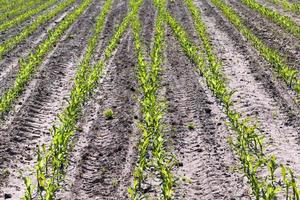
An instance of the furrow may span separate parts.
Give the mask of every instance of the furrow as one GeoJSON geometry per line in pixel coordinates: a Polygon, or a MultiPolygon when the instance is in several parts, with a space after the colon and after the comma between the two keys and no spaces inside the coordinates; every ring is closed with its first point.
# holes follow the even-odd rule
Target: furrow
{"type": "Polygon", "coordinates": [[[228,0],[228,1],[232,7],[238,14],[245,23],[246,26],[253,31],[254,34],[260,39],[268,46],[276,50],[287,60],[287,64],[295,68],[296,69],[300,70],[300,42],[299,38],[297,38],[291,35],[286,33],[277,25],[262,17],[257,13],[241,3],[240,1],[232,0],[228,0]]]}
{"type": "MultiPolygon", "coordinates": [[[[163,84],[165,88],[166,97],[168,101],[167,119],[170,126],[170,136],[173,141],[173,147],[179,162],[173,173],[181,180],[175,188],[175,195],[174,199],[196,199],[250,199],[249,188],[246,181],[242,175],[232,171],[232,167],[239,165],[227,141],[229,134],[224,122],[226,118],[218,106],[208,88],[205,87],[204,80],[198,76],[189,60],[180,49],[180,46],[173,36],[169,36],[167,42],[166,51],[167,61],[163,76],[163,84]]],[[[187,18],[183,18],[181,22],[185,23],[187,18]]],[[[182,7],[182,3],[176,3],[176,5],[182,7]]]]}
{"type": "Polygon", "coordinates": [[[98,105],[98,110],[93,112],[86,120],[92,120],[91,126],[80,134],[84,135],[86,143],[84,144],[78,140],[79,144],[85,146],[80,148],[79,157],[76,166],[70,165],[76,170],[73,184],[65,199],[91,199],[95,197],[99,199],[128,199],[127,188],[130,184],[129,180],[133,165],[133,154],[135,151],[132,140],[136,137],[136,128],[133,124],[133,118],[134,108],[136,103],[133,99],[136,82],[134,79],[134,66],[135,62],[131,37],[127,35],[121,43],[112,61],[107,67],[107,71],[100,88],[96,92],[96,98],[93,102],[98,105]],[[113,119],[107,120],[103,113],[108,109],[112,109],[113,113],[113,119]],[[129,162],[129,169],[126,167],[129,162]]]}
{"type": "MultiPolygon", "coordinates": [[[[257,73],[254,65],[261,65],[264,63],[255,63],[257,55],[253,55],[249,49],[243,49],[241,44],[238,47],[231,37],[233,35],[231,31],[226,31],[218,27],[220,20],[216,19],[215,15],[208,14],[208,12],[204,9],[211,9],[211,5],[206,3],[201,3],[197,0],[198,8],[202,10],[204,14],[203,17],[207,25],[209,34],[214,36],[212,39],[212,43],[216,48],[217,56],[222,60],[224,73],[228,79],[228,83],[227,84],[230,89],[236,91],[235,95],[233,96],[234,108],[246,116],[250,116],[256,120],[262,134],[266,137],[267,153],[276,155],[278,162],[286,164],[294,169],[296,174],[300,174],[300,162],[298,158],[300,153],[300,148],[298,144],[300,128],[299,119],[299,108],[294,107],[294,109],[286,110],[287,105],[281,105],[270,93],[264,86],[263,79],[267,78],[268,74],[264,75],[267,77],[259,77],[260,71],[257,73]]],[[[278,91],[280,92],[285,93],[285,91],[278,91]]]]}
{"type": "Polygon", "coordinates": [[[46,9],[50,7],[56,3],[57,3],[57,0],[51,0],[47,1],[43,4],[38,7],[27,12],[13,19],[3,23],[4,24],[0,24],[0,30],[1,32],[7,30],[7,29],[16,25],[20,24],[28,19],[33,16],[46,9]]]}
{"type": "Polygon", "coordinates": [[[0,22],[3,23],[7,20],[9,20],[22,14],[26,12],[28,12],[29,9],[33,9],[38,6],[44,1],[41,0],[31,0],[29,1],[25,3],[25,2],[16,8],[11,10],[9,10],[0,14],[0,22]]]}
{"type": "MultiPolygon", "coordinates": [[[[26,41],[21,42],[16,48],[8,52],[0,62],[1,69],[0,70],[0,95],[2,96],[6,90],[10,88],[14,81],[19,70],[19,60],[23,59],[29,56],[29,54],[41,44],[48,36],[48,32],[53,30],[64,18],[78,6],[79,1],[72,7],[71,7],[59,14],[54,18],[46,23],[42,25],[28,37],[26,41]]],[[[69,37],[73,37],[71,33],[69,37]]]]}
{"type": "Polygon", "coordinates": [[[13,198],[20,199],[24,194],[23,181],[18,172],[19,170],[24,169],[25,176],[28,169],[34,166],[35,162],[36,146],[42,143],[49,144],[51,138],[49,131],[53,123],[57,118],[57,114],[67,105],[66,98],[69,94],[72,87],[72,82],[78,61],[84,50],[82,44],[87,44],[87,38],[90,33],[90,28],[94,25],[89,21],[93,20],[101,8],[103,3],[94,3],[87,9],[85,13],[72,27],[64,38],[55,49],[54,53],[48,57],[39,73],[34,78],[36,84],[29,84],[25,93],[30,92],[29,98],[19,102],[22,104],[17,113],[13,114],[12,119],[7,120],[9,123],[2,127],[1,134],[3,138],[1,142],[1,156],[6,157],[6,161],[1,164],[1,171],[5,169],[9,170],[11,175],[7,177],[8,181],[3,183],[1,190],[3,194],[12,194],[13,198]],[[71,34],[75,34],[74,37],[69,37],[71,34]],[[11,155],[10,151],[16,152],[11,155]]]}
{"type": "MultiPolygon", "coordinates": [[[[108,77],[101,80],[101,87],[96,90],[95,93],[90,101],[88,101],[82,118],[79,122],[79,126],[82,132],[77,132],[74,140],[76,144],[70,156],[70,165],[67,170],[67,174],[64,187],[64,191],[60,192],[58,195],[59,198],[68,199],[74,199],[75,197],[74,193],[77,191],[76,187],[81,187],[81,184],[76,185],[76,183],[79,183],[79,175],[78,171],[82,170],[80,164],[81,166],[81,160],[88,162],[83,156],[84,151],[85,152],[90,140],[96,130],[95,127],[99,127],[98,122],[103,115],[103,111],[106,107],[102,106],[103,97],[102,92],[112,92],[110,91],[106,91],[103,87],[104,81],[108,82],[111,78],[108,77]]],[[[124,17],[126,13],[127,8],[127,1],[117,0],[113,2],[112,9],[107,18],[105,27],[101,36],[101,41],[97,48],[98,52],[95,52],[95,57],[92,61],[92,63],[96,61],[98,56],[99,59],[103,53],[103,50],[108,42],[111,36],[124,17]]],[[[115,70],[115,68],[118,68],[116,64],[117,59],[114,57],[114,64],[111,62],[107,65],[106,76],[116,76],[116,74],[112,73],[111,70],[115,70]],[[114,65],[113,69],[110,68],[114,65]]],[[[126,50],[123,47],[125,41],[122,40],[122,44],[117,52],[124,51],[126,50]],[[124,49],[120,50],[121,46],[124,49]]],[[[98,140],[105,140],[110,135],[108,134],[104,137],[98,140]]],[[[119,54],[120,59],[123,61],[123,57],[119,54]]],[[[119,191],[122,192],[127,195],[127,191],[119,191]]],[[[92,175],[91,177],[87,177],[87,179],[93,179],[92,175]]],[[[126,35],[126,41],[128,44],[128,38],[126,35]]],[[[127,71],[129,66],[125,66],[127,71]]],[[[92,143],[95,141],[90,141],[92,143]]],[[[79,189],[83,190],[84,188],[79,189]]]]}

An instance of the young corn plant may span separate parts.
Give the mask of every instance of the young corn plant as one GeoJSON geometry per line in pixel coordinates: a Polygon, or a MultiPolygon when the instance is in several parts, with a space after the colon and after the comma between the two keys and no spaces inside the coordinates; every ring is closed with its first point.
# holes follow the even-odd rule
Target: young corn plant
{"type": "Polygon", "coordinates": [[[56,0],[49,0],[44,3],[36,8],[29,10],[25,13],[13,19],[8,21],[1,24],[0,25],[0,31],[4,31],[13,26],[20,24],[34,15],[37,14],[42,11],[48,8],[53,5],[58,1],[56,0]]]}
{"type": "Polygon", "coordinates": [[[221,0],[212,0],[212,3],[216,5],[223,13],[234,26],[247,38],[263,57],[267,61],[273,66],[275,70],[278,74],[284,81],[287,85],[293,89],[299,99],[300,93],[300,80],[298,77],[299,71],[287,65],[285,59],[276,51],[272,49],[266,45],[247,28],[239,17],[234,11],[233,9],[226,4],[221,0]]]}
{"type": "MultiPolygon", "coordinates": [[[[82,111],[82,107],[88,96],[94,89],[97,85],[99,80],[103,73],[104,65],[110,58],[129,24],[141,3],[140,1],[136,3],[135,9],[131,11],[121,24],[104,51],[106,53],[103,60],[98,61],[94,66],[90,68],[88,67],[93,50],[96,46],[97,39],[103,27],[105,18],[110,8],[112,0],[107,0],[100,15],[97,20],[96,29],[88,44],[89,46],[84,58],[77,71],[74,85],[70,97],[68,105],[64,111],[59,115],[60,127],[53,126],[51,131],[52,135],[52,141],[48,150],[39,151],[43,159],[39,159],[36,167],[37,173],[38,190],[38,194],[41,194],[39,199],[45,199],[50,200],[55,198],[56,191],[60,188],[60,185],[64,178],[65,170],[68,165],[68,154],[72,147],[71,140],[77,128],[76,125],[82,111]]],[[[27,187],[28,188],[32,188],[35,186],[27,187]]]]}
{"type": "Polygon", "coordinates": [[[138,61],[138,77],[142,99],[140,99],[140,107],[142,118],[139,126],[142,133],[142,138],[139,144],[139,157],[137,165],[134,172],[134,182],[132,187],[128,190],[132,199],[140,199],[144,198],[142,185],[147,178],[144,172],[152,166],[158,172],[161,183],[161,191],[163,199],[172,199],[174,182],[173,176],[171,172],[172,166],[172,156],[166,152],[164,145],[164,137],[162,125],[163,123],[162,119],[164,114],[164,104],[158,99],[159,79],[159,75],[163,61],[164,34],[164,15],[166,7],[166,1],[154,1],[155,4],[158,10],[158,13],[155,24],[155,34],[153,48],[151,55],[151,63],[146,62],[143,53],[142,44],[140,36],[141,26],[137,15],[131,24],[134,36],[135,45],[138,61]]]}
{"type": "Polygon", "coordinates": [[[268,8],[262,5],[255,0],[242,0],[242,2],[251,8],[257,11],[262,15],[268,18],[272,21],[288,31],[289,32],[299,38],[300,38],[300,26],[296,25],[298,24],[290,18],[282,15],[276,11],[268,8]]]}
{"type": "MultiPolygon", "coordinates": [[[[143,119],[139,121],[139,126],[142,133],[142,138],[139,142],[138,147],[139,151],[139,155],[137,165],[134,171],[134,175],[133,186],[128,189],[129,194],[132,199],[137,200],[143,198],[142,188],[142,184],[146,179],[146,175],[144,174],[145,170],[149,168],[150,166],[149,154],[148,152],[150,148],[151,144],[151,139],[152,139],[151,135],[146,126],[144,122],[144,115],[145,117],[144,111],[146,111],[147,100],[145,99],[150,95],[147,95],[148,91],[150,91],[148,86],[150,77],[148,74],[149,63],[146,62],[143,53],[142,45],[140,36],[141,28],[140,22],[138,16],[139,15],[135,15],[132,21],[131,26],[134,37],[135,49],[137,56],[138,64],[137,77],[138,75],[139,86],[142,94],[146,94],[146,95],[142,95],[142,99],[140,99],[140,103],[141,111],[143,114],[143,119]]],[[[130,2],[132,8],[134,4],[134,1],[132,0],[130,2]]]]}
{"type": "Polygon", "coordinates": [[[27,26],[19,33],[17,35],[10,38],[0,45],[0,60],[4,53],[5,53],[9,51],[15,47],[17,45],[24,40],[32,33],[40,27],[40,26],[48,21],[54,17],[59,13],[69,6],[76,1],[74,0],[67,0],[57,5],[54,9],[50,10],[44,14],[43,14],[33,21],[33,23],[27,26]]]}
{"type": "Polygon", "coordinates": [[[35,53],[31,53],[25,60],[19,60],[19,71],[13,86],[7,90],[4,94],[0,99],[0,114],[2,115],[10,110],[12,104],[18,96],[18,95],[22,93],[25,87],[30,80],[31,76],[34,74],[38,67],[43,61],[43,59],[46,55],[54,46],[59,40],[63,34],[74,22],[83,12],[88,6],[92,0],[85,0],[82,4],[65,18],[53,31],[49,32],[48,38],[43,41],[36,49],[35,53]]]}
{"type": "MultiPolygon", "coordinates": [[[[228,125],[237,133],[236,139],[229,141],[237,154],[242,165],[243,172],[247,177],[252,189],[252,191],[256,199],[276,199],[278,194],[282,189],[280,177],[275,176],[275,172],[279,170],[279,166],[274,156],[266,156],[264,150],[263,137],[258,133],[256,126],[252,126],[248,124],[249,119],[242,119],[240,114],[235,111],[232,107],[233,104],[231,98],[234,93],[226,87],[225,80],[221,72],[221,64],[213,53],[213,49],[206,31],[205,25],[202,21],[200,11],[195,6],[191,0],[185,0],[192,15],[198,33],[203,43],[209,65],[207,68],[203,67],[205,58],[201,55],[197,57],[198,52],[196,47],[190,40],[184,30],[168,12],[167,16],[167,20],[178,40],[190,59],[196,63],[200,72],[206,80],[208,86],[219,100],[223,103],[225,112],[229,119],[228,125]],[[266,177],[259,176],[258,172],[267,168],[268,174],[266,177]]],[[[298,188],[287,192],[295,197],[299,192],[298,188]]]]}
{"type": "Polygon", "coordinates": [[[273,3],[282,7],[287,11],[289,11],[293,12],[297,14],[300,14],[300,3],[294,3],[290,2],[287,0],[267,0],[273,3]]]}
{"type": "Polygon", "coordinates": [[[23,13],[24,12],[26,12],[32,7],[39,4],[42,1],[40,0],[29,0],[31,1],[22,2],[22,4],[17,7],[10,10],[8,10],[5,12],[1,12],[0,17],[0,21],[3,21],[23,13]]]}
{"type": "MultiPolygon", "coordinates": [[[[173,167],[174,163],[174,156],[166,151],[164,145],[165,143],[163,130],[161,126],[162,122],[163,114],[163,107],[161,104],[160,108],[153,107],[153,113],[156,118],[153,122],[154,128],[153,132],[154,134],[153,145],[154,147],[152,153],[156,161],[156,168],[160,176],[161,182],[161,188],[163,199],[168,200],[173,199],[173,187],[175,184],[174,177],[171,171],[173,167]]],[[[155,25],[155,33],[153,49],[151,57],[152,58],[151,71],[150,75],[152,80],[153,87],[157,88],[154,95],[157,95],[157,91],[159,87],[159,74],[161,70],[161,66],[163,63],[163,52],[165,44],[165,26],[166,4],[166,0],[154,0],[154,3],[158,10],[158,14],[157,19],[155,25]]],[[[159,102],[152,102],[158,106],[160,106],[159,102]]]]}

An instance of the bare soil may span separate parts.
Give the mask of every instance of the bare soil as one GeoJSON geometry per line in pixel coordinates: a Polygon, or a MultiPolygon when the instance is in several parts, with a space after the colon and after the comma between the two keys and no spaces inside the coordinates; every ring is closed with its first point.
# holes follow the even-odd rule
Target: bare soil
{"type": "MultiPolygon", "coordinates": [[[[64,11],[58,14],[58,15],[41,26],[35,31],[24,41],[18,44],[15,48],[8,52],[3,55],[0,61],[0,95],[2,95],[13,83],[18,72],[19,68],[18,62],[20,59],[25,58],[32,52],[34,52],[34,50],[43,40],[47,38],[49,31],[53,30],[59,22],[63,20],[66,15],[74,9],[76,5],[78,5],[79,1],[65,9],[64,11]]],[[[3,37],[7,39],[14,36],[16,34],[10,34],[9,37],[3,37]]],[[[22,28],[17,28],[16,33],[22,31],[22,28]]],[[[31,22],[35,19],[32,17],[31,22]]]]}
{"type": "Polygon", "coordinates": [[[7,116],[1,127],[1,136],[0,154],[2,158],[0,166],[2,171],[9,171],[9,176],[3,177],[5,181],[1,182],[1,194],[11,194],[13,199],[20,199],[24,191],[23,182],[19,172],[22,168],[27,170],[34,166],[36,155],[36,146],[43,143],[48,144],[51,138],[49,131],[58,114],[67,104],[66,100],[72,87],[72,78],[74,77],[78,63],[85,49],[85,45],[94,21],[104,2],[93,3],[73,26],[68,30],[66,34],[45,61],[18,101],[14,111],[7,116]]]}
{"type": "Polygon", "coordinates": [[[226,2],[234,9],[236,13],[238,13],[241,18],[245,23],[248,28],[255,33],[256,36],[260,39],[267,45],[272,48],[280,52],[280,53],[287,61],[287,65],[294,67],[300,71],[300,40],[296,37],[286,31],[285,29],[265,18],[259,13],[253,10],[238,0],[226,0],[226,2]]]}
{"type": "MultiPolygon", "coordinates": [[[[275,11],[279,13],[284,16],[286,16],[290,18],[299,25],[300,25],[300,18],[299,14],[292,11],[287,10],[282,7],[281,5],[277,5],[271,2],[264,0],[257,0],[257,2],[258,2],[266,7],[275,11]]],[[[294,3],[298,3],[300,2],[296,2],[294,3]]]]}
{"type": "MultiPolygon", "coordinates": [[[[207,12],[202,12],[208,14],[209,18],[204,17],[204,20],[209,21],[207,24],[209,33],[214,35],[212,42],[216,48],[218,57],[222,59],[224,68],[224,72],[228,79],[228,87],[236,91],[234,98],[236,111],[237,110],[247,116],[252,116],[257,122],[260,130],[266,138],[267,148],[267,153],[276,155],[279,162],[291,166],[299,174],[300,161],[297,157],[300,155],[299,142],[300,125],[299,114],[299,106],[294,104],[291,96],[283,89],[279,87],[269,88],[264,86],[266,80],[276,82],[276,78],[272,77],[269,72],[264,73],[262,68],[265,64],[264,62],[256,63],[260,60],[251,47],[242,48],[244,44],[241,43],[242,38],[234,37],[234,39],[240,41],[236,44],[231,37],[235,34],[229,32],[228,34],[217,27],[222,23],[218,17],[212,20],[213,16],[218,16],[207,12]],[[278,95],[274,96],[275,91],[278,95]],[[284,105],[281,101],[285,101],[284,105]]],[[[206,8],[215,10],[217,14],[219,12],[208,3],[199,4],[199,8],[206,8]]],[[[268,84],[276,85],[273,82],[268,84]]]]}
{"type": "MultiPolygon", "coordinates": [[[[213,95],[195,66],[186,56],[170,28],[166,24],[166,45],[164,53],[164,62],[160,76],[161,86],[158,97],[166,101],[167,107],[164,118],[167,143],[166,147],[177,157],[178,163],[173,171],[177,181],[174,199],[217,200],[242,200],[253,199],[247,179],[238,171],[239,161],[226,140],[235,133],[228,129],[226,125],[227,117],[223,114],[221,104],[213,95]]],[[[84,111],[78,124],[78,130],[73,140],[74,147],[70,153],[70,162],[62,188],[55,199],[79,200],[84,199],[114,200],[129,199],[127,190],[133,181],[133,172],[138,156],[137,144],[142,136],[137,124],[140,118],[139,103],[140,94],[137,77],[137,63],[132,32],[129,28],[125,33],[111,59],[106,65],[104,74],[98,86],[84,106],[84,111]],[[113,119],[106,119],[103,113],[108,109],[113,109],[113,119]]],[[[56,47],[51,51],[13,107],[12,111],[6,115],[0,126],[0,199],[20,199],[24,192],[24,186],[19,171],[29,175],[36,161],[36,145],[44,143],[49,145],[51,137],[49,130],[57,120],[57,116],[67,104],[77,67],[85,52],[88,39],[91,35],[96,16],[101,12],[104,1],[94,1],[65,34],[56,47]]],[[[195,4],[201,11],[202,18],[207,28],[215,53],[222,62],[224,74],[227,78],[227,87],[236,92],[233,98],[235,109],[245,117],[251,117],[257,122],[260,130],[266,139],[267,153],[276,155],[279,162],[292,168],[300,176],[300,106],[294,102],[295,96],[277,76],[271,65],[267,63],[253,47],[209,0],[194,0],[195,4]]],[[[226,0],[237,12],[253,32],[268,45],[287,57],[288,64],[299,69],[300,60],[299,40],[276,25],[245,6],[239,0],[226,0]]],[[[8,53],[0,63],[0,95],[11,86],[18,70],[17,63],[19,58],[26,57],[47,35],[47,30],[52,29],[73,8],[68,8],[54,19],[41,27],[24,42],[8,53]]],[[[103,51],[129,10],[129,1],[114,0],[98,45],[92,60],[92,65],[103,56],[103,51]]],[[[144,44],[143,49],[149,61],[153,43],[156,12],[152,0],[145,0],[139,13],[143,29],[141,35],[144,44]]],[[[168,10],[188,32],[190,38],[201,48],[201,42],[195,29],[192,18],[185,4],[181,1],[168,1],[168,10]]],[[[156,200],[159,189],[155,178],[153,182],[148,182],[147,191],[156,200]]]]}

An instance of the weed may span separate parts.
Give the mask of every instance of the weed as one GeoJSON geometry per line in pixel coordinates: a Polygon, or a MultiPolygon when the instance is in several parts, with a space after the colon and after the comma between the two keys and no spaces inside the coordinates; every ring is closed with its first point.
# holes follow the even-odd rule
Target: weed
{"type": "Polygon", "coordinates": [[[189,130],[194,130],[195,128],[195,124],[193,122],[189,122],[187,126],[189,130]]]}
{"type": "Polygon", "coordinates": [[[2,170],[1,171],[1,175],[0,173],[1,177],[6,178],[8,178],[10,174],[9,168],[8,170],[7,168],[2,170]]]}
{"type": "Polygon", "coordinates": [[[114,114],[112,109],[108,109],[104,111],[103,114],[106,120],[110,120],[114,118],[113,117],[114,114]]]}
{"type": "MultiPolygon", "coordinates": [[[[56,191],[60,188],[60,184],[64,177],[66,167],[68,166],[68,153],[70,150],[70,142],[76,130],[76,125],[82,111],[82,106],[89,95],[97,85],[99,80],[103,73],[104,65],[111,56],[124,33],[131,19],[137,12],[141,2],[137,2],[137,5],[134,10],[129,13],[113,36],[105,50],[105,57],[97,62],[94,66],[90,67],[89,66],[90,59],[95,49],[100,32],[104,26],[105,19],[110,8],[112,0],[107,0],[103,7],[102,11],[98,17],[94,33],[89,40],[86,53],[77,71],[74,86],[72,90],[68,105],[59,116],[60,124],[58,127],[54,126],[51,130],[52,137],[52,141],[48,150],[44,148],[38,148],[38,159],[36,167],[36,178],[38,183],[37,188],[40,198],[50,200],[55,198],[56,191]]],[[[85,0],[75,12],[78,14],[82,12],[89,4],[92,0],[85,0]]]]}
{"type": "Polygon", "coordinates": [[[113,187],[113,188],[117,188],[117,187],[119,183],[119,181],[115,178],[113,178],[111,182],[111,183],[113,187]]]}

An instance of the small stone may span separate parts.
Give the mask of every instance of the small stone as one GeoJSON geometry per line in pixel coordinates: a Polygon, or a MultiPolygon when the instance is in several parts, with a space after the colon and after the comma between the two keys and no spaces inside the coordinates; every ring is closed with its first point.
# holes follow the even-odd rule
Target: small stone
{"type": "Polygon", "coordinates": [[[12,198],[12,195],[10,194],[6,194],[8,193],[4,194],[4,199],[8,199],[12,198]]]}
{"type": "Polygon", "coordinates": [[[212,110],[209,108],[205,108],[205,112],[208,114],[210,114],[212,110]]]}

